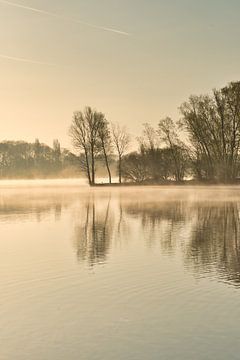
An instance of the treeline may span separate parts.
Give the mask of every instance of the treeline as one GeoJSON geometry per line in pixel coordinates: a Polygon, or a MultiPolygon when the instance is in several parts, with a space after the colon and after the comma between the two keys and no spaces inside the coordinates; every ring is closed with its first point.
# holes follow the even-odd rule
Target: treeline
{"type": "Polygon", "coordinates": [[[0,178],[65,177],[86,176],[90,185],[95,185],[97,176],[107,177],[110,184],[117,172],[119,183],[126,182],[146,184],[154,184],[170,182],[180,182],[191,180],[202,182],[217,182],[228,183],[237,181],[240,176],[240,82],[232,82],[224,88],[216,89],[209,95],[190,96],[188,100],[180,106],[181,118],[176,122],[168,117],[159,121],[155,128],[148,123],[143,124],[142,135],[136,138],[138,145],[137,151],[129,152],[133,139],[128,133],[125,127],[116,124],[110,123],[104,114],[90,107],[86,107],[83,111],[75,111],[69,132],[75,150],[75,154],[61,147],[58,140],[54,140],[52,147],[40,143],[38,139],[33,143],[29,143],[21,141],[5,141],[0,144],[0,178]]]}
{"type": "Polygon", "coordinates": [[[73,176],[79,174],[79,161],[78,157],[66,149],[62,149],[58,140],[53,140],[53,146],[51,147],[41,143],[36,139],[34,143],[30,143],[22,141],[5,141],[0,143],[0,178],[25,178],[48,177],[60,177],[73,176]]]}
{"type": "Polygon", "coordinates": [[[70,133],[75,148],[82,156],[81,167],[86,174],[90,185],[95,185],[96,163],[96,158],[102,155],[108,173],[109,183],[113,182],[108,160],[115,154],[118,165],[119,184],[123,180],[138,183],[158,183],[170,181],[180,182],[192,179],[199,181],[232,183],[238,179],[240,170],[240,82],[233,82],[221,89],[213,91],[211,95],[192,96],[180,107],[181,119],[175,123],[170,117],[160,120],[156,129],[147,123],[143,125],[142,136],[137,138],[139,146],[138,151],[127,153],[130,143],[130,137],[125,128],[109,123],[104,114],[89,107],[74,113],[70,133]]]}

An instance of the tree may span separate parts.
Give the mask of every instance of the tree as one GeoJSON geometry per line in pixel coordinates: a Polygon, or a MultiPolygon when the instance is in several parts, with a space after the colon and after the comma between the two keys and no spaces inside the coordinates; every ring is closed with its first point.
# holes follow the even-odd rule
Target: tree
{"type": "Polygon", "coordinates": [[[34,152],[35,166],[39,166],[38,165],[40,161],[42,152],[41,150],[41,146],[40,142],[38,138],[36,138],[35,141],[34,146],[34,150],[33,150],[34,152]]]}
{"type": "Polygon", "coordinates": [[[151,183],[155,184],[167,181],[171,179],[175,176],[175,166],[172,157],[171,149],[167,148],[156,148],[153,152],[149,149],[141,150],[141,153],[133,152],[124,156],[122,160],[122,174],[125,179],[133,182],[140,183],[151,183]]]}
{"type": "Polygon", "coordinates": [[[61,148],[60,143],[58,139],[54,139],[53,142],[53,150],[54,158],[57,160],[55,161],[59,161],[61,156],[61,148]]]}
{"type": "Polygon", "coordinates": [[[117,152],[118,158],[118,168],[119,182],[121,185],[122,181],[122,159],[129,146],[130,142],[130,137],[128,133],[127,132],[125,127],[121,127],[117,124],[112,124],[112,129],[113,143],[117,152]]]}
{"type": "Polygon", "coordinates": [[[65,149],[61,153],[59,158],[59,142],[56,142],[54,147],[52,148],[45,144],[42,143],[38,140],[33,143],[29,143],[22,141],[6,141],[0,143],[0,176],[4,178],[25,178],[59,176],[60,174],[60,170],[64,170],[66,175],[71,173],[72,174],[76,174],[76,165],[77,157],[73,154],[65,149]]]}
{"type": "MultiPolygon", "coordinates": [[[[143,127],[142,137],[137,138],[140,146],[140,150],[142,161],[146,163],[147,170],[148,176],[148,180],[152,181],[155,183],[157,183],[164,178],[167,179],[168,176],[165,175],[165,164],[166,152],[160,148],[160,141],[158,133],[150,124],[144,122],[143,127]]],[[[170,168],[169,156],[168,158],[168,167],[170,168]]]]}
{"type": "Polygon", "coordinates": [[[222,176],[225,181],[234,179],[237,177],[239,168],[240,135],[240,82],[232,82],[227,86],[219,90],[214,90],[214,97],[217,111],[220,121],[221,144],[223,165],[223,171],[222,176]]]}
{"type": "Polygon", "coordinates": [[[111,135],[108,122],[104,115],[104,114],[99,113],[100,120],[100,124],[99,128],[98,133],[100,140],[105,163],[107,170],[109,179],[109,183],[110,185],[112,181],[111,174],[111,170],[110,170],[108,154],[111,150],[111,135]]]}
{"type": "Polygon", "coordinates": [[[53,160],[54,166],[56,169],[60,169],[61,165],[61,150],[60,141],[59,143],[58,139],[54,139],[56,140],[53,140],[53,160]]]}
{"type": "Polygon", "coordinates": [[[74,147],[81,152],[83,151],[85,156],[85,163],[83,167],[87,174],[88,180],[90,185],[95,185],[95,156],[99,153],[100,149],[99,134],[99,129],[101,124],[102,118],[98,112],[90,107],[86,107],[83,111],[78,111],[74,113],[71,127],[70,128],[70,135],[72,139],[74,147]]]}
{"type": "Polygon", "coordinates": [[[138,141],[140,146],[140,149],[150,149],[153,153],[155,149],[159,147],[159,140],[158,135],[155,129],[148,123],[144,123],[143,125],[143,129],[142,136],[137,138],[138,141]]]}
{"type": "Polygon", "coordinates": [[[240,82],[232,82],[227,86],[219,90],[214,90],[212,95],[191,96],[188,101],[183,104],[180,109],[183,116],[182,123],[188,134],[195,157],[199,159],[198,163],[201,167],[198,171],[207,179],[224,181],[225,182],[234,180],[238,176],[239,168],[240,138],[240,82]]]}
{"type": "Polygon", "coordinates": [[[167,146],[170,150],[172,158],[174,165],[174,176],[176,181],[182,181],[184,178],[186,172],[188,159],[186,147],[184,145],[182,141],[180,141],[176,126],[171,118],[167,117],[167,118],[160,120],[158,127],[159,127],[158,131],[160,138],[167,146]]]}
{"type": "Polygon", "coordinates": [[[136,152],[133,152],[123,157],[122,164],[122,174],[124,178],[124,179],[128,180],[132,182],[141,183],[149,179],[149,176],[148,165],[145,157],[140,154],[136,152]]]}

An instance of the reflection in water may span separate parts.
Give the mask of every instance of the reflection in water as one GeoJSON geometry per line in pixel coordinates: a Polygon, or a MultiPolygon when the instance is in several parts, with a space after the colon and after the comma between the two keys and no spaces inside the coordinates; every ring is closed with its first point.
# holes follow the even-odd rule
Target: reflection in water
{"type": "Polygon", "coordinates": [[[10,202],[2,201],[0,207],[0,222],[6,222],[21,221],[25,220],[34,219],[34,218],[39,222],[41,221],[53,213],[55,214],[55,221],[60,220],[61,217],[62,207],[63,206],[61,202],[40,203],[36,203],[22,202],[11,200],[10,202]]]}
{"type": "Polygon", "coordinates": [[[176,202],[171,201],[169,202],[148,202],[144,202],[132,203],[126,204],[125,211],[128,216],[140,219],[141,223],[141,227],[145,234],[145,238],[149,246],[152,247],[156,241],[160,241],[162,251],[167,252],[169,255],[174,253],[175,251],[178,239],[178,232],[180,228],[185,222],[186,224],[189,214],[184,203],[180,201],[176,202]]]}
{"type": "Polygon", "coordinates": [[[214,271],[220,278],[232,282],[236,285],[240,284],[240,207],[238,202],[224,202],[206,203],[200,202],[194,203],[178,202],[164,203],[153,206],[150,204],[131,204],[125,208],[127,213],[135,217],[140,217],[143,230],[148,234],[148,241],[152,242],[159,238],[162,249],[170,254],[180,247],[187,268],[198,274],[210,274],[214,271]]]}
{"type": "Polygon", "coordinates": [[[238,284],[240,280],[240,237],[239,204],[232,202],[222,202],[208,203],[198,202],[187,203],[182,201],[162,202],[155,203],[128,201],[124,200],[118,203],[118,209],[111,207],[111,200],[105,201],[99,209],[97,199],[92,199],[84,204],[85,210],[84,215],[76,226],[75,231],[75,244],[78,260],[87,260],[91,265],[105,261],[113,241],[121,241],[131,233],[132,221],[140,222],[139,232],[143,234],[147,245],[152,247],[158,242],[161,246],[161,251],[169,255],[174,254],[180,249],[184,259],[185,267],[197,274],[205,274],[217,273],[219,277],[238,284]]]}
{"type": "Polygon", "coordinates": [[[98,203],[94,201],[94,197],[86,201],[83,206],[84,211],[82,213],[79,220],[75,226],[75,230],[74,241],[78,259],[81,261],[86,259],[91,266],[95,263],[100,263],[104,262],[110,246],[110,242],[112,237],[113,227],[113,212],[110,213],[110,199],[99,208],[98,203]]]}
{"type": "Polygon", "coordinates": [[[180,253],[185,267],[198,276],[216,276],[225,281],[240,285],[240,222],[239,218],[240,210],[239,202],[234,200],[232,196],[221,201],[192,199],[186,201],[182,196],[176,199],[172,198],[167,202],[165,197],[154,196],[152,192],[150,197],[129,196],[129,192],[111,192],[85,191],[79,194],[77,189],[71,192],[59,192],[55,194],[48,192],[40,193],[33,192],[16,196],[0,194],[0,222],[15,222],[30,219],[40,221],[46,220],[51,215],[55,221],[60,221],[63,213],[69,213],[73,220],[73,230],[70,226],[67,230],[69,237],[73,237],[73,242],[77,257],[80,262],[86,261],[90,266],[106,262],[110,253],[113,244],[124,243],[125,245],[134,238],[143,237],[146,245],[156,251],[155,246],[160,245],[161,253],[173,256],[180,253]]]}
{"type": "Polygon", "coordinates": [[[213,270],[217,272],[220,277],[235,283],[236,285],[240,284],[240,237],[239,204],[226,202],[222,204],[215,204],[207,207],[200,204],[199,203],[195,211],[197,215],[194,228],[187,246],[185,256],[187,264],[192,266],[199,273],[213,270]]]}
{"type": "Polygon", "coordinates": [[[65,188],[40,187],[36,187],[2,188],[0,186],[0,222],[13,222],[35,220],[40,222],[48,218],[53,214],[55,221],[60,221],[63,210],[69,208],[78,197],[79,193],[77,188],[71,189],[71,187],[67,193],[65,188]]]}
{"type": "Polygon", "coordinates": [[[151,353],[151,359],[200,359],[237,359],[240,349],[239,343],[240,231],[240,193],[238,188],[212,188],[209,192],[205,188],[161,187],[139,188],[131,187],[122,189],[67,187],[36,189],[2,189],[0,184],[0,337],[1,341],[0,358],[22,360],[27,358],[36,360],[49,359],[130,359],[146,360],[151,353]]]}

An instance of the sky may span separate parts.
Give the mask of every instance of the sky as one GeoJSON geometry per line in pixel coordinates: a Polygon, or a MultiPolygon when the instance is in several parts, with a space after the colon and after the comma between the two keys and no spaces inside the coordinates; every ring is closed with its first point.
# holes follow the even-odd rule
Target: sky
{"type": "Polygon", "coordinates": [[[135,136],[141,133],[143,123],[148,122],[155,126],[162,117],[170,116],[175,120],[179,119],[179,106],[192,94],[208,93],[213,88],[223,86],[231,81],[240,80],[240,48],[238,44],[240,36],[239,14],[240,10],[240,0],[62,0],[0,0],[0,140],[24,140],[33,142],[37,138],[51,146],[53,139],[58,138],[64,147],[72,147],[68,132],[74,110],[82,110],[87,104],[105,113],[109,121],[118,122],[128,128],[129,132],[135,136]]]}

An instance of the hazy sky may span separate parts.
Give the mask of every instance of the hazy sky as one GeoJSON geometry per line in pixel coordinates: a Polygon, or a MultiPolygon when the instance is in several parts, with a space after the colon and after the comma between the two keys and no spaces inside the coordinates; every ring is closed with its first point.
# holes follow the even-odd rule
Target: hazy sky
{"type": "Polygon", "coordinates": [[[145,122],[157,123],[160,118],[170,115],[175,119],[179,118],[178,107],[192,93],[198,94],[223,85],[232,80],[240,80],[240,49],[239,45],[240,31],[239,19],[240,7],[240,0],[71,0],[18,0],[11,2],[0,0],[0,140],[9,139],[21,139],[33,142],[37,136],[43,142],[51,144],[53,138],[59,138],[63,146],[69,146],[70,142],[67,133],[73,111],[90,105],[106,113],[109,120],[119,122],[128,126],[130,132],[136,134],[140,133],[141,124],[145,122]]]}

